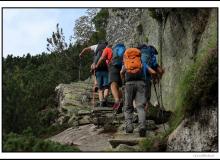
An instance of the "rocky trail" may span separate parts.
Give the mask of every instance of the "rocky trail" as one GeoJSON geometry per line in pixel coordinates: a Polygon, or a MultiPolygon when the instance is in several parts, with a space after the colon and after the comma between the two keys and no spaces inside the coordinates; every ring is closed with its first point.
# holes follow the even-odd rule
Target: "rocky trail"
{"type": "Polygon", "coordinates": [[[108,142],[108,139],[110,139],[114,136],[110,133],[102,133],[103,129],[102,128],[98,128],[93,124],[88,124],[86,125],[80,126],[76,128],[69,128],[62,132],[50,138],[50,140],[64,144],[73,145],[79,147],[80,150],[83,151],[89,152],[90,151],[103,151],[111,146],[110,145],[108,142]]]}
{"type": "MultiPolygon", "coordinates": [[[[135,128],[133,133],[125,134],[124,125],[124,118],[123,113],[117,114],[111,109],[112,103],[111,104],[112,99],[110,98],[108,107],[92,107],[92,87],[91,89],[92,84],[89,84],[90,80],[86,80],[85,82],[81,82],[69,84],[60,84],[56,89],[58,97],[58,100],[60,115],[62,118],[57,119],[58,123],[68,123],[71,127],[58,134],[51,137],[48,139],[63,144],[67,144],[73,146],[77,146],[82,151],[88,152],[119,151],[140,151],[138,143],[145,138],[139,137],[138,130],[138,122],[137,113],[134,113],[133,124],[135,128]]],[[[165,132],[164,127],[168,129],[168,124],[166,123],[171,114],[171,112],[161,110],[157,107],[151,106],[148,110],[146,118],[147,120],[147,132],[146,137],[154,137],[160,133],[165,132]],[[163,111],[164,119],[158,118],[163,111]],[[165,122],[165,125],[161,124],[165,122]]],[[[98,95],[95,95],[95,99],[97,99],[98,95]]]]}

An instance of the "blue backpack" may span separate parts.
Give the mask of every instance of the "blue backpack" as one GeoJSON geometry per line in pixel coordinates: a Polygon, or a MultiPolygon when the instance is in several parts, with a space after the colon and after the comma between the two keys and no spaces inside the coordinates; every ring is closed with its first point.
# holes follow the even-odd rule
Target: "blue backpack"
{"type": "Polygon", "coordinates": [[[123,56],[126,49],[125,45],[123,43],[119,43],[111,50],[113,51],[113,55],[112,59],[111,64],[119,67],[122,67],[123,56]]]}
{"type": "Polygon", "coordinates": [[[141,51],[141,58],[143,66],[145,77],[147,77],[147,65],[152,68],[153,68],[153,69],[157,67],[158,64],[157,64],[155,55],[159,54],[158,53],[155,47],[154,47],[150,45],[146,45],[144,44],[138,47],[141,51]]]}

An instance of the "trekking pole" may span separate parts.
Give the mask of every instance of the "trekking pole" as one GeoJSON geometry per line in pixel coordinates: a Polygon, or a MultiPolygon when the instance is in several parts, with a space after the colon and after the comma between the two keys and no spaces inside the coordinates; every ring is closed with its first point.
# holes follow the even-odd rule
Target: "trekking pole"
{"type": "Polygon", "coordinates": [[[162,86],[160,81],[159,80],[158,89],[159,87],[160,96],[161,106],[164,111],[165,109],[163,103],[162,90],[162,86]]]}
{"type": "MultiPolygon", "coordinates": [[[[165,109],[163,104],[162,93],[162,86],[160,80],[158,84],[158,85],[160,93],[161,106],[162,112],[162,121],[164,121],[164,113],[165,109]]],[[[166,129],[164,123],[163,124],[163,125],[165,133],[166,133],[166,129]]]]}
{"type": "MultiPolygon", "coordinates": [[[[153,84],[155,92],[159,106],[159,109],[161,109],[161,104],[160,106],[161,102],[160,104],[160,99],[157,92],[155,82],[153,82],[153,84]]],[[[164,123],[164,115],[163,114],[164,110],[163,108],[161,112],[162,120],[164,123]]],[[[166,129],[164,124],[163,122],[163,127],[166,134],[166,129]]],[[[159,86],[159,81],[158,83],[158,88],[159,86]]],[[[158,114],[159,115],[159,111],[158,114]]],[[[161,95],[160,96],[161,98],[161,95]]],[[[163,105],[163,104],[162,103],[162,105],[163,105]]],[[[158,116],[158,117],[159,117],[160,116],[158,116]]]]}
{"type": "Polygon", "coordinates": [[[79,82],[81,79],[81,69],[82,65],[81,62],[81,58],[80,56],[79,65],[79,70],[78,74],[79,82]]]}
{"type": "Polygon", "coordinates": [[[153,82],[154,89],[156,96],[159,107],[160,105],[160,103],[158,94],[156,88],[155,82],[153,82]]]}

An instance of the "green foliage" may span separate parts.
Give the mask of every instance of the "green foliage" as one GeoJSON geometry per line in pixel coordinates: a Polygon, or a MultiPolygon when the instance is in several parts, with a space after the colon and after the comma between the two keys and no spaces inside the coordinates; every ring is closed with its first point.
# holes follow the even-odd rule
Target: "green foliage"
{"type": "Polygon", "coordinates": [[[108,10],[109,9],[103,9],[105,8],[101,9],[101,11],[94,17],[92,21],[95,25],[96,30],[99,31],[105,30],[107,25],[109,15],[108,10]]]}
{"type": "Polygon", "coordinates": [[[57,30],[55,30],[57,31],[52,33],[52,37],[51,38],[47,38],[47,42],[48,42],[47,46],[47,50],[51,52],[58,52],[60,53],[66,49],[67,49],[67,43],[65,41],[65,37],[64,37],[62,28],[59,28],[59,24],[57,24],[56,27],[57,30]]]}
{"type": "Polygon", "coordinates": [[[80,150],[76,147],[64,145],[54,142],[48,140],[44,140],[34,137],[30,129],[27,129],[23,135],[16,134],[14,133],[10,133],[5,136],[4,135],[3,144],[3,152],[79,152],[80,150]]]}
{"type": "Polygon", "coordinates": [[[144,42],[147,43],[149,42],[149,38],[147,36],[144,38],[144,42]]]}
{"type": "Polygon", "coordinates": [[[162,134],[158,134],[157,136],[151,136],[146,138],[139,143],[140,151],[145,152],[161,151],[165,151],[166,150],[167,134],[165,133],[160,133],[162,134]]]}
{"type": "Polygon", "coordinates": [[[73,27],[74,32],[74,36],[73,37],[76,42],[76,43],[83,44],[87,43],[91,38],[91,37],[96,30],[95,26],[92,21],[95,16],[96,16],[100,9],[98,8],[90,8],[86,10],[86,15],[84,15],[78,18],[75,22],[74,29],[73,27]]]}
{"type": "Polygon", "coordinates": [[[40,55],[32,56],[28,54],[22,57],[14,57],[10,55],[6,58],[2,58],[3,68],[2,72],[3,74],[3,83],[2,88],[3,92],[3,106],[2,104],[3,112],[2,116],[3,128],[3,136],[11,132],[22,134],[23,130],[29,127],[31,128],[35,136],[45,137],[64,129],[66,126],[54,125],[55,119],[58,118],[57,104],[55,101],[55,94],[54,90],[57,85],[61,83],[69,83],[78,80],[79,65],[81,62],[81,80],[86,80],[89,76],[90,72],[89,72],[91,63],[87,63],[92,61],[92,54],[87,54],[83,59],[79,61],[79,54],[83,48],[96,43],[100,40],[105,39],[105,31],[108,15],[107,9],[102,9],[93,19],[96,26],[96,30],[87,44],[78,44],[72,45],[65,49],[55,49],[59,45],[57,39],[64,40],[64,37],[61,30],[57,24],[57,32],[52,35],[55,39],[53,45],[55,48],[50,54],[43,53],[40,55]]]}
{"type": "Polygon", "coordinates": [[[185,85],[188,81],[188,84],[184,86],[186,86],[186,92],[183,98],[183,105],[188,113],[193,113],[198,109],[199,109],[203,106],[217,105],[217,97],[218,89],[217,91],[218,81],[218,63],[217,48],[214,49],[209,51],[209,53],[205,55],[204,56],[199,62],[194,65],[190,71],[187,76],[188,76],[184,81],[185,85]]]}
{"type": "Polygon", "coordinates": [[[96,32],[94,32],[90,39],[89,43],[91,44],[95,44],[99,41],[101,40],[105,40],[106,38],[106,29],[109,15],[108,10],[109,9],[101,9],[98,13],[92,20],[93,24],[94,23],[96,30],[96,32]]]}
{"type": "Polygon", "coordinates": [[[174,130],[185,116],[195,114],[204,107],[209,106],[216,106],[217,104],[217,98],[218,92],[217,88],[218,84],[218,59],[217,48],[214,49],[211,49],[204,54],[200,54],[203,56],[198,57],[196,63],[193,64],[186,72],[183,79],[180,84],[178,90],[177,94],[178,96],[176,105],[175,116],[171,118],[170,124],[174,130]]]}
{"type": "MultiPolygon", "coordinates": [[[[75,73],[78,73],[79,60],[78,55],[80,49],[82,49],[82,46],[75,46],[60,54],[56,52],[49,54],[45,54],[34,56],[27,55],[26,57],[15,57],[9,56],[5,59],[3,59],[3,132],[9,133],[10,132],[20,133],[29,126],[34,130],[37,135],[38,135],[40,131],[45,130],[44,128],[49,126],[54,123],[54,119],[58,117],[56,106],[54,88],[60,83],[69,83],[73,81],[78,80],[78,75],[75,73]]],[[[89,57],[87,57],[81,62],[84,64],[82,68],[82,80],[86,79],[89,75],[89,65],[91,64],[85,63],[89,61],[89,57]]]]}

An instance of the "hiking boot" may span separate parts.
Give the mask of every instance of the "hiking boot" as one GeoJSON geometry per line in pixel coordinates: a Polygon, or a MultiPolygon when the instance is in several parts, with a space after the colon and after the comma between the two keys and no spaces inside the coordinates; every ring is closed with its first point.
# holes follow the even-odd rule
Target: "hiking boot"
{"type": "Polygon", "coordinates": [[[100,105],[99,101],[98,103],[97,101],[94,105],[94,107],[99,107],[100,105]]]}
{"type": "Polygon", "coordinates": [[[107,101],[100,101],[100,105],[98,106],[103,107],[107,107],[107,101]]]}
{"type": "Polygon", "coordinates": [[[100,101],[99,103],[99,107],[104,107],[103,102],[105,101],[100,101]]]}
{"type": "Polygon", "coordinates": [[[115,102],[113,106],[113,109],[118,110],[118,109],[120,106],[120,102],[115,102]]]}
{"type": "Polygon", "coordinates": [[[139,136],[141,137],[145,137],[146,135],[146,129],[144,128],[140,128],[139,131],[139,136]]]}
{"type": "Polygon", "coordinates": [[[128,125],[125,127],[126,133],[133,133],[134,127],[133,129],[133,125],[128,125]]]}
{"type": "Polygon", "coordinates": [[[103,103],[103,107],[107,107],[108,105],[108,104],[107,100],[104,100],[103,103]]]}
{"type": "Polygon", "coordinates": [[[117,111],[116,112],[117,114],[122,113],[122,104],[119,102],[118,102],[113,105],[113,109],[117,111]]]}

